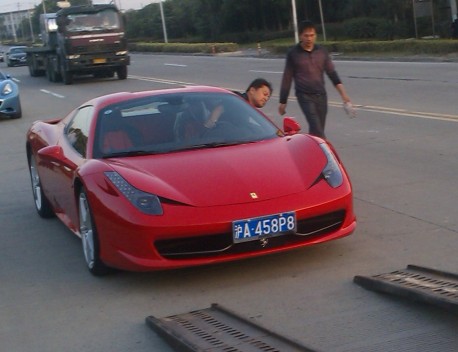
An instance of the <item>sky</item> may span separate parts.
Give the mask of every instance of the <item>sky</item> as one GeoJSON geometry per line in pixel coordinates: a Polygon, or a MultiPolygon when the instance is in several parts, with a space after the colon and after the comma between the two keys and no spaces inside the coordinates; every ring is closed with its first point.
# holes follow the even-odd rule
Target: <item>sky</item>
{"type": "MultiPolygon", "coordinates": [[[[36,5],[41,3],[41,0],[0,0],[0,13],[12,11],[23,10],[28,8],[32,8],[36,5]]],[[[140,9],[149,4],[154,2],[158,2],[158,0],[115,0],[116,5],[123,10],[134,9],[140,9]]],[[[93,0],[94,4],[99,3],[109,3],[109,0],[93,0]]]]}

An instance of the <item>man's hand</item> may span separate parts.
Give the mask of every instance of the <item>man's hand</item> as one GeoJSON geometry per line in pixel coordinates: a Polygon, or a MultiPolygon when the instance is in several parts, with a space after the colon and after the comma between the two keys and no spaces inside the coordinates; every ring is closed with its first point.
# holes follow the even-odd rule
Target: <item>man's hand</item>
{"type": "Polygon", "coordinates": [[[286,104],[279,104],[279,106],[278,111],[280,115],[284,115],[286,112],[286,104]]]}
{"type": "Polygon", "coordinates": [[[348,102],[344,102],[343,105],[345,111],[349,118],[355,118],[356,116],[356,111],[353,105],[350,101],[346,101],[348,102]]]}

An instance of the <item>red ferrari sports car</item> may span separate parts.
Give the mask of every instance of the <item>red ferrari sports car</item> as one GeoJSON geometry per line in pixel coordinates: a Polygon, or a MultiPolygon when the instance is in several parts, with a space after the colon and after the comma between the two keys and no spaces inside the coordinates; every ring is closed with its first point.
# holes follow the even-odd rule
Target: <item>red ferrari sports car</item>
{"type": "Polygon", "coordinates": [[[356,226],[350,180],[333,147],[324,140],[298,132],[300,128],[294,119],[285,117],[282,131],[266,116],[233,92],[213,87],[188,87],[184,88],[129,93],[125,92],[99,97],[85,103],[61,119],[34,122],[27,134],[26,148],[35,206],[40,217],[56,216],[81,239],[85,261],[90,272],[95,275],[104,275],[114,268],[125,270],[140,271],[176,268],[220,262],[278,252],[336,239],[351,234],[356,226]]]}

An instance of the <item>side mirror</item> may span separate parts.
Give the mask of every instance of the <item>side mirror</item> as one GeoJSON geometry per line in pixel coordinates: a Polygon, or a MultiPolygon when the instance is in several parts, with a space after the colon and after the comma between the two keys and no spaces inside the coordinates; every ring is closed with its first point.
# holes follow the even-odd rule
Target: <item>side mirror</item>
{"type": "Polygon", "coordinates": [[[293,135],[298,133],[301,129],[301,127],[299,123],[292,117],[285,117],[283,120],[283,129],[286,135],[293,135]]]}
{"type": "Polygon", "coordinates": [[[53,146],[48,146],[43,148],[38,151],[38,155],[45,160],[47,160],[51,162],[59,164],[72,169],[76,169],[77,165],[72,162],[72,161],[65,157],[63,150],[60,146],[55,145],[53,146]]]}

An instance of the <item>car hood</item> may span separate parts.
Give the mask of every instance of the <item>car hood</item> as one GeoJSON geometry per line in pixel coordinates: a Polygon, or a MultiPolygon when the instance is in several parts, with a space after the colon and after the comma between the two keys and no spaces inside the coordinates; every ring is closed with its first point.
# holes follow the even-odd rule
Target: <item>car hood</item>
{"type": "Polygon", "coordinates": [[[278,138],[249,144],[193,150],[148,156],[109,159],[112,168],[136,188],[175,201],[195,206],[217,206],[267,200],[302,192],[307,189],[316,181],[328,161],[315,139],[306,135],[296,135],[291,137],[278,138]]]}
{"type": "Polygon", "coordinates": [[[9,54],[9,57],[12,58],[21,58],[26,57],[26,53],[12,53],[14,54],[9,54]]]}

